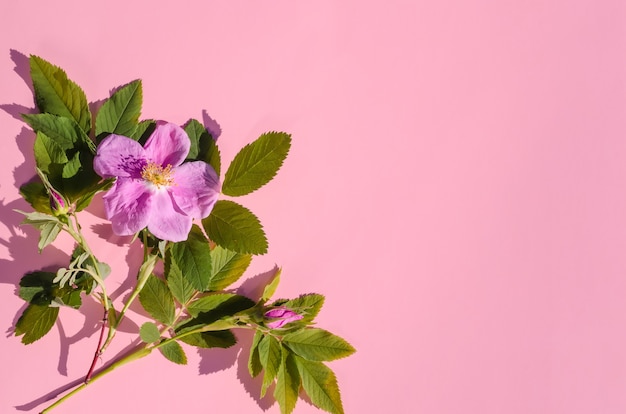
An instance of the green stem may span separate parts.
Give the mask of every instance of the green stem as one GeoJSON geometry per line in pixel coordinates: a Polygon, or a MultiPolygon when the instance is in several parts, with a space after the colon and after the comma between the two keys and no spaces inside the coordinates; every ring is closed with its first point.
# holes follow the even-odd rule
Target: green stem
{"type": "Polygon", "coordinates": [[[117,361],[115,361],[92,376],[90,382],[86,383],[83,383],[41,411],[41,414],[47,413],[89,385],[110,372],[121,366],[133,361],[144,357],[150,354],[153,348],[147,348],[146,346],[142,346],[117,361]]]}
{"type": "Polygon", "coordinates": [[[126,312],[137,297],[155,268],[159,256],[151,254],[147,256],[139,271],[137,283],[130,296],[117,316],[114,322],[111,323],[107,337],[105,342],[100,349],[100,353],[104,352],[116,334],[117,328],[124,317],[126,312]]]}

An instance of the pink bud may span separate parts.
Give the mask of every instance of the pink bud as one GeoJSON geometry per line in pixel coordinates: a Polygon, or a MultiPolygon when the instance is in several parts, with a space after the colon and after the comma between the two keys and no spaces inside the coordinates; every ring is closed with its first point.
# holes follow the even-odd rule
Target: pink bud
{"type": "Polygon", "coordinates": [[[49,196],[50,207],[52,211],[55,215],[59,215],[66,214],[68,211],[65,200],[59,193],[52,189],[49,189],[49,193],[50,197],[49,196]]]}
{"type": "Polygon", "coordinates": [[[302,319],[303,316],[287,308],[283,307],[277,307],[279,308],[274,308],[266,312],[264,316],[269,319],[274,319],[265,325],[271,329],[277,329],[283,327],[285,324],[302,319]]]}

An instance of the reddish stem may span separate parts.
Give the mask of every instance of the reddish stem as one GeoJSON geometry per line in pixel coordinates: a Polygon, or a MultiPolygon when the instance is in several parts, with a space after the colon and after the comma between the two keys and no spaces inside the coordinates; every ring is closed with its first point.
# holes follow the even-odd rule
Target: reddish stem
{"type": "Polygon", "coordinates": [[[93,374],[97,361],[101,355],[101,349],[104,333],[106,327],[107,321],[107,311],[105,308],[104,315],[102,321],[102,325],[99,339],[96,351],[92,362],[88,372],[83,383],[87,384],[91,378],[93,374]]]}

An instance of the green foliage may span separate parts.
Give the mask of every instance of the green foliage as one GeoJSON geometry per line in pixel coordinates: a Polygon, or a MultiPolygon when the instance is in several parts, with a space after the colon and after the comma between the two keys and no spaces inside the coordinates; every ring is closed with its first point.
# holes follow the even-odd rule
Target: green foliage
{"type": "MultiPolygon", "coordinates": [[[[176,327],[176,332],[181,333],[199,329],[202,330],[202,327],[214,324],[218,321],[222,320],[226,321],[234,315],[245,310],[252,308],[255,304],[253,301],[246,297],[230,293],[221,293],[217,294],[212,294],[201,298],[191,303],[187,309],[190,315],[192,315],[192,319],[185,321],[176,327]]],[[[231,328],[234,325],[230,322],[225,322],[221,329],[231,328]]],[[[211,330],[217,330],[212,328],[211,330]]]]}
{"type": "Polygon", "coordinates": [[[183,275],[193,288],[199,291],[204,291],[208,289],[211,276],[211,260],[209,244],[199,227],[194,224],[186,241],[175,243],[171,248],[171,262],[177,266],[181,271],[183,275]]]}
{"type": "Polygon", "coordinates": [[[18,320],[16,325],[15,332],[16,336],[24,335],[22,339],[22,343],[27,344],[33,343],[48,333],[56,321],[59,311],[59,307],[51,307],[44,305],[30,304],[24,311],[18,320]]]}
{"type": "Polygon", "coordinates": [[[266,254],[268,246],[266,237],[261,224],[257,217],[248,209],[232,201],[226,200],[218,200],[214,206],[210,215],[202,221],[203,226],[208,235],[216,244],[232,251],[244,254],[266,254]]]}
{"type": "Polygon", "coordinates": [[[192,298],[197,291],[193,287],[187,280],[178,266],[175,262],[172,262],[170,254],[166,254],[165,267],[165,274],[168,286],[175,299],[181,304],[186,305],[188,301],[192,298]]]}
{"type": "Polygon", "coordinates": [[[175,341],[171,341],[164,344],[159,347],[159,350],[164,357],[172,362],[182,365],[187,365],[187,358],[185,353],[181,346],[175,341]]]}
{"type": "Polygon", "coordinates": [[[174,299],[170,291],[162,280],[152,275],[150,275],[139,295],[140,302],[144,309],[155,319],[167,325],[173,324],[175,319],[175,306],[174,299]]]}
{"type": "Polygon", "coordinates": [[[323,295],[311,293],[302,295],[297,298],[288,301],[283,305],[286,307],[293,310],[304,317],[301,319],[299,323],[310,324],[318,314],[322,307],[325,299],[323,295]]]}
{"type": "Polygon", "coordinates": [[[282,349],[281,362],[277,375],[276,386],[274,392],[274,397],[279,404],[281,410],[281,414],[288,414],[292,412],[295,407],[297,400],[301,382],[296,364],[292,355],[288,350],[283,347],[282,349]]]}
{"type": "Polygon", "coordinates": [[[313,403],[318,407],[332,414],[343,414],[344,412],[338,384],[335,376],[333,372],[321,362],[315,362],[306,360],[295,355],[294,358],[302,383],[303,388],[313,403]]]}
{"type": "Polygon", "coordinates": [[[289,134],[282,132],[270,132],[262,135],[256,140],[242,148],[233,160],[227,170],[222,188],[223,193],[230,196],[240,196],[245,195],[254,191],[271,181],[279,170],[290,149],[291,139],[289,134]]]}
{"type": "Polygon", "coordinates": [[[115,134],[130,137],[135,133],[141,112],[142,102],[142,85],[141,80],[136,80],[120,88],[107,99],[98,112],[95,124],[95,132],[98,139],[108,134],[115,134]]]}
{"type": "Polygon", "coordinates": [[[282,271],[281,268],[277,269],[270,282],[266,285],[262,294],[261,301],[263,303],[267,302],[274,294],[280,282],[280,276],[282,271]]]}
{"type": "Polygon", "coordinates": [[[251,377],[255,377],[260,373],[263,368],[261,364],[258,347],[260,342],[264,337],[262,332],[257,330],[255,333],[252,344],[251,345],[248,363],[248,370],[251,376],[251,377]]]}
{"type": "Polygon", "coordinates": [[[211,258],[212,266],[210,279],[208,289],[214,291],[221,290],[226,288],[238,280],[244,273],[251,261],[252,256],[248,254],[243,254],[228,250],[217,245],[211,252],[211,258]]]}
{"type": "Polygon", "coordinates": [[[51,215],[53,214],[50,208],[50,199],[45,187],[41,181],[33,181],[21,186],[19,190],[24,199],[32,206],[35,211],[51,215]]]}
{"type": "Polygon", "coordinates": [[[51,272],[34,272],[23,275],[19,285],[18,296],[27,302],[40,305],[47,305],[51,302],[54,285],[53,281],[55,274],[51,272]]]}
{"type": "Polygon", "coordinates": [[[306,359],[312,361],[330,361],[346,357],[355,352],[355,349],[343,339],[327,331],[317,328],[309,328],[286,334],[283,338],[283,343],[289,347],[293,352],[306,359]]]}
{"type": "Polygon", "coordinates": [[[220,154],[215,141],[203,125],[195,119],[191,119],[185,124],[184,128],[190,139],[191,145],[187,160],[201,160],[211,165],[219,177],[220,173],[221,163],[220,154]]]}
{"type": "Polygon", "coordinates": [[[42,113],[48,113],[69,118],[75,121],[87,135],[91,128],[91,116],[86,97],[82,89],[67,77],[66,73],[60,68],[51,64],[38,56],[30,55],[30,70],[34,88],[36,105],[42,113]]]}
{"type": "Polygon", "coordinates": [[[202,348],[228,348],[236,344],[236,339],[233,333],[229,330],[222,330],[218,331],[210,331],[194,333],[182,336],[180,340],[190,345],[202,348]]]}
{"type": "Polygon", "coordinates": [[[145,322],[140,328],[139,332],[141,340],[145,343],[149,344],[157,342],[160,340],[160,333],[157,326],[151,322],[145,322]]]}
{"type": "Polygon", "coordinates": [[[137,124],[135,129],[132,134],[128,136],[128,137],[137,141],[143,145],[154,131],[156,127],[156,121],[152,120],[143,120],[137,124]]]}
{"type": "Polygon", "coordinates": [[[40,237],[38,245],[39,251],[40,251],[49,244],[54,241],[63,226],[63,224],[58,217],[48,214],[37,212],[27,213],[17,210],[26,216],[22,223],[31,225],[39,230],[40,230],[40,237]]]}
{"type": "Polygon", "coordinates": [[[273,335],[265,335],[258,345],[258,350],[259,360],[264,370],[263,380],[261,390],[261,397],[265,396],[268,387],[273,383],[275,379],[282,361],[281,346],[278,340],[273,335]]]}

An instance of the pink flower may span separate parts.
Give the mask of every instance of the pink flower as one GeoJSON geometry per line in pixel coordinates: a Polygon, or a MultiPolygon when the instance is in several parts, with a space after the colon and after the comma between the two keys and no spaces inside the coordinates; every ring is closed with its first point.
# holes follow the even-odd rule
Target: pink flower
{"type": "Polygon", "coordinates": [[[199,161],[183,163],[190,149],[190,140],[184,130],[176,125],[160,121],[143,148],[138,142],[123,136],[112,134],[102,141],[98,148],[94,161],[94,170],[104,178],[116,178],[115,185],[103,196],[107,218],[112,222],[113,232],[118,235],[132,235],[146,227],[158,238],[175,242],[186,240],[194,218],[200,219],[209,215],[217,199],[219,192],[219,179],[213,168],[205,162],[199,161]]]}
{"type": "Polygon", "coordinates": [[[287,308],[283,307],[277,307],[266,312],[264,316],[269,319],[274,319],[265,325],[269,328],[274,329],[280,328],[288,323],[302,319],[304,315],[301,315],[287,308]]]}

